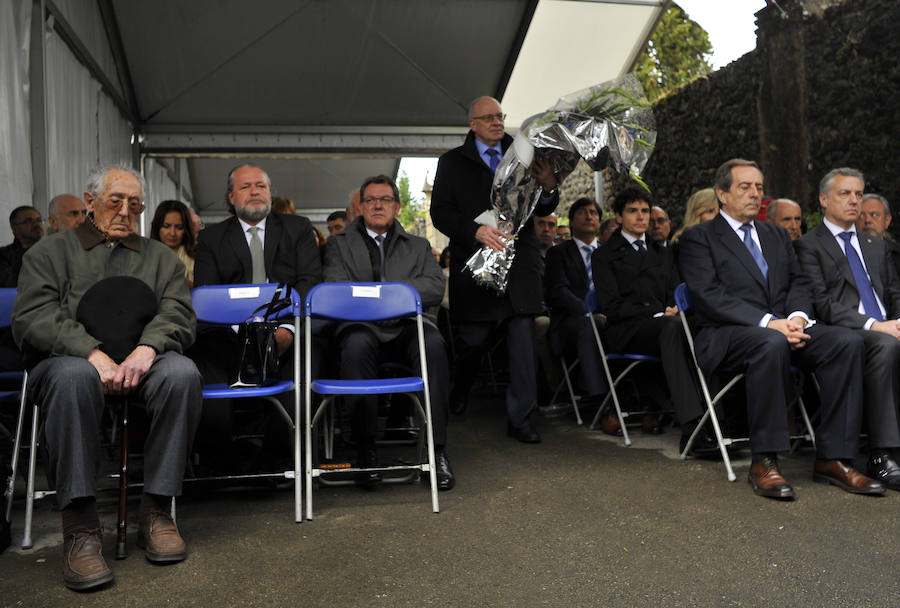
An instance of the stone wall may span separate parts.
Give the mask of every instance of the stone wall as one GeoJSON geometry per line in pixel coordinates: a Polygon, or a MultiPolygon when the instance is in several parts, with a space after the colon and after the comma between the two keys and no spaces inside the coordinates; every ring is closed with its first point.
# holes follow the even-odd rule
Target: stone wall
{"type": "MultiPolygon", "coordinates": [[[[900,116],[896,109],[900,101],[900,38],[891,31],[900,20],[900,2],[889,0],[779,0],[783,13],[771,4],[758,13],[758,49],[654,104],[658,132],[657,146],[643,174],[656,201],[668,209],[676,227],[680,222],[687,197],[698,189],[711,186],[715,169],[728,158],[741,157],[759,161],[764,171],[767,195],[791,197],[801,203],[807,213],[818,209],[818,180],[831,169],[842,166],[857,167],[867,175],[867,191],[880,193],[890,200],[898,218],[894,227],[900,235],[900,171],[896,168],[900,152],[900,116]]],[[[593,181],[581,179],[563,193],[563,207],[582,194],[593,196],[593,181]]]]}

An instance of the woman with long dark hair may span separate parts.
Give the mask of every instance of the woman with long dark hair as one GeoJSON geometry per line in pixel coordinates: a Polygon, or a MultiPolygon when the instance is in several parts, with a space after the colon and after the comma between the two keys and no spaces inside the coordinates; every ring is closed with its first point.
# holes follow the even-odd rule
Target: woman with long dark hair
{"type": "Polygon", "coordinates": [[[196,235],[194,234],[189,210],[185,204],[176,200],[167,200],[161,202],[157,208],[151,226],[151,238],[161,242],[170,248],[185,265],[185,277],[189,287],[193,287],[194,269],[194,257],[196,249],[196,235]]]}

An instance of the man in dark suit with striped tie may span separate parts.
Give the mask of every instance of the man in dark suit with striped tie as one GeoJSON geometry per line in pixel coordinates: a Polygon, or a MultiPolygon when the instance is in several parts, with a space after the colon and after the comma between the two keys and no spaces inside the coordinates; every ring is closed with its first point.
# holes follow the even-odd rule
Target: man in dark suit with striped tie
{"type": "Polygon", "coordinates": [[[860,213],[864,180],[862,173],[854,169],[841,168],[830,171],[820,182],[820,203],[825,213],[824,222],[795,242],[795,248],[804,271],[810,279],[814,290],[816,315],[821,322],[853,329],[863,338],[866,350],[865,367],[863,372],[866,428],[869,438],[868,474],[892,489],[900,491],[900,469],[892,452],[900,446],[900,428],[898,424],[898,401],[900,394],[900,282],[884,239],[857,231],[856,222],[860,213]]]}
{"type": "Polygon", "coordinates": [[[781,474],[776,453],[790,449],[787,421],[786,388],[790,380],[790,363],[814,373],[821,388],[821,416],[817,429],[814,480],[834,484],[850,492],[864,494],[884,494],[884,485],[857,472],[851,464],[858,453],[863,401],[862,374],[864,347],[862,338],[855,331],[813,322],[813,297],[809,279],[801,269],[786,229],[756,220],[763,191],[763,175],[756,162],[732,158],[717,169],[714,188],[722,211],[714,219],[687,229],[680,239],[679,258],[680,272],[693,297],[695,306],[696,346],[699,363],[708,374],[721,365],[744,371],[752,464],[747,478],[755,493],[762,496],[785,499],[794,498],[794,491],[781,474]]]}

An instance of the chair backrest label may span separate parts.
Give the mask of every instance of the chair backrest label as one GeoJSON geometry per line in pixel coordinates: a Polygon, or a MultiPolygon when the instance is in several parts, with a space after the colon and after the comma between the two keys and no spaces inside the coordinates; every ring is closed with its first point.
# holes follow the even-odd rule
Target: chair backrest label
{"type": "Polygon", "coordinates": [[[258,298],[260,294],[260,288],[256,285],[251,287],[237,287],[228,289],[228,294],[230,299],[239,299],[258,298]]]}
{"type": "Polygon", "coordinates": [[[360,285],[351,285],[352,293],[352,297],[357,298],[371,298],[380,299],[381,285],[366,286],[360,285]]]}

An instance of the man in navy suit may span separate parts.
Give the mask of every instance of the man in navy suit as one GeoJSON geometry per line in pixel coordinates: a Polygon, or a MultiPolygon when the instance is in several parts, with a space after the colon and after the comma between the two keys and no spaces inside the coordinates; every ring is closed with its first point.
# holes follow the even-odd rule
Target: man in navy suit
{"type": "MultiPolygon", "coordinates": [[[[588,264],[591,254],[598,246],[596,235],[600,219],[600,207],[591,198],[583,197],[575,201],[569,208],[568,216],[573,238],[550,249],[547,255],[544,278],[546,285],[546,300],[550,308],[550,320],[549,339],[551,351],[558,355],[572,351],[576,353],[579,360],[581,388],[585,395],[583,402],[599,404],[608,389],[603,378],[600,356],[586,314],[585,297],[592,286],[588,264]]],[[[607,433],[616,434],[619,430],[617,417],[613,411],[611,416],[604,418],[603,428],[607,433]]]]}
{"type": "Polygon", "coordinates": [[[866,428],[869,438],[868,474],[892,489],[900,491],[900,469],[891,451],[900,446],[900,428],[898,424],[898,400],[900,396],[900,320],[900,279],[897,275],[884,239],[858,231],[855,224],[860,213],[864,179],[862,173],[854,169],[842,168],[830,171],[820,182],[820,202],[825,214],[824,222],[795,242],[795,248],[804,271],[810,277],[815,295],[815,312],[821,322],[855,330],[863,339],[866,349],[864,375],[865,411],[866,428]]]}
{"type": "Polygon", "coordinates": [[[699,363],[708,374],[721,365],[746,371],[746,396],[752,460],[748,480],[757,495],[786,499],[794,497],[794,491],[781,474],[776,453],[790,449],[786,396],[792,362],[815,374],[821,388],[821,418],[818,426],[814,480],[834,484],[852,493],[883,494],[884,486],[853,469],[852,462],[857,455],[862,415],[862,373],[864,349],[863,339],[853,330],[814,324],[812,292],[808,278],[801,269],[787,232],[778,226],[754,221],[759,212],[764,178],[756,162],[732,158],[717,169],[714,186],[722,212],[716,218],[688,229],[680,238],[679,263],[682,276],[692,294],[695,304],[696,344],[699,363]]]}

